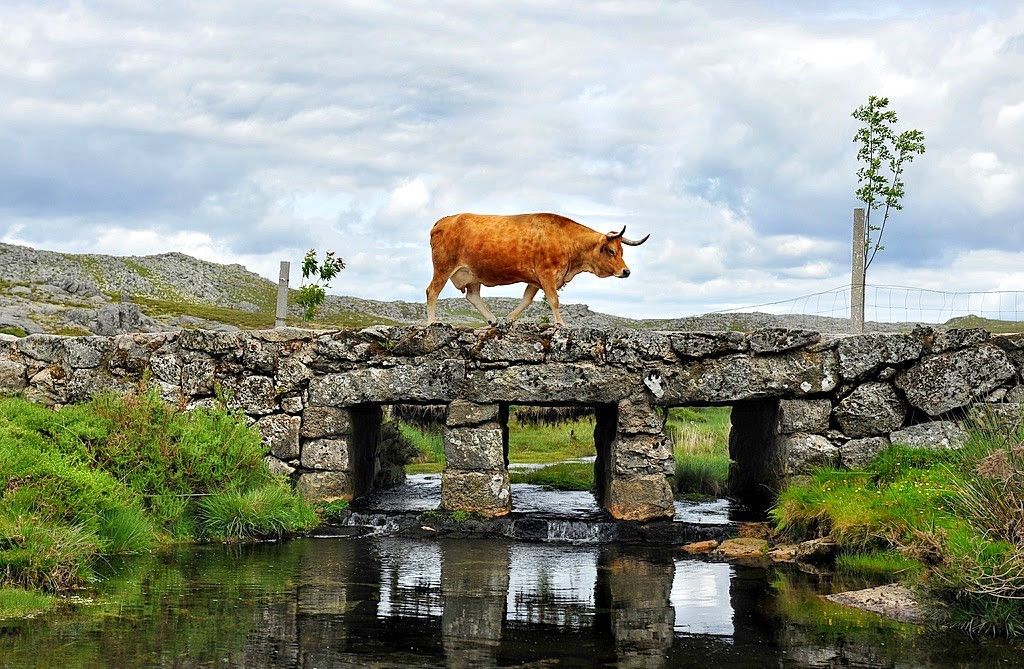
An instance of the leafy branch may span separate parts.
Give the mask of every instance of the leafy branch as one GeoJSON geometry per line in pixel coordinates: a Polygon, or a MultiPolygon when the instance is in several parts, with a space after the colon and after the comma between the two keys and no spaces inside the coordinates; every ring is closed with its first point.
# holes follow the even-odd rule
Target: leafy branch
{"type": "Polygon", "coordinates": [[[306,321],[311,321],[318,313],[326,298],[326,290],[329,286],[330,282],[341,270],[345,269],[344,261],[339,257],[335,257],[335,251],[327,251],[324,260],[320,263],[315,249],[311,249],[305,256],[302,265],[302,271],[304,282],[312,278],[313,282],[308,284],[304,283],[299,290],[295,301],[304,308],[304,317],[306,321]]]}
{"type": "Polygon", "coordinates": [[[889,99],[885,97],[869,96],[868,103],[857,108],[852,114],[853,118],[865,124],[855,134],[853,141],[861,144],[856,158],[865,164],[857,170],[858,188],[855,196],[866,205],[865,224],[865,251],[868,256],[865,265],[865,274],[877,252],[886,248],[880,243],[891,211],[902,210],[902,199],[905,194],[905,184],[902,179],[906,165],[914,160],[914,156],[925,153],[924,134],[919,129],[909,130],[896,134],[894,127],[898,121],[896,111],[888,109],[889,99]],[[874,225],[871,221],[871,212],[883,207],[881,225],[874,225]]]}

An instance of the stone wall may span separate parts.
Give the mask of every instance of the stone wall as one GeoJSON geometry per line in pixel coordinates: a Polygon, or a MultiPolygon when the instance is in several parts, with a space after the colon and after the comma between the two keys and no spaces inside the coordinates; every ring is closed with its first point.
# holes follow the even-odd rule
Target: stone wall
{"type": "Polygon", "coordinates": [[[227,333],[206,331],[79,337],[44,335],[0,339],[0,393],[19,393],[46,404],[76,403],[105,388],[128,389],[146,374],[167,400],[192,407],[219,398],[250,417],[265,437],[271,466],[294,477],[299,488],[310,497],[358,496],[390,477],[380,425],[382,404],[407,403],[448,405],[445,447],[449,467],[443,476],[442,506],[497,515],[509,512],[511,501],[506,470],[508,405],[587,405],[596,407],[597,489],[600,502],[617,518],[643,519],[670,516],[674,510],[666,476],[673,472],[672,453],[657,406],[733,405],[730,486],[735,495],[757,504],[765,504],[784,479],[820,462],[858,467],[889,442],[929,446],[957,445],[966,415],[986,405],[997,411],[1019,411],[1024,399],[1024,335],[991,335],[982,329],[832,337],[809,331],[768,329],[749,332],[660,332],[574,327],[558,329],[525,323],[475,330],[436,324],[427,327],[377,326],[362,330],[316,331],[289,328],[227,333]]]}

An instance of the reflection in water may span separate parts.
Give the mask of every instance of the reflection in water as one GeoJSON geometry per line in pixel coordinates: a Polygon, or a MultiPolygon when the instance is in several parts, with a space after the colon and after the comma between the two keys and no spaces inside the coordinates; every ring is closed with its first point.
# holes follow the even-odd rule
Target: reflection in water
{"type": "Polygon", "coordinates": [[[0,666],[149,667],[508,667],[512,666],[609,667],[899,667],[992,666],[1016,657],[1014,650],[991,642],[963,644],[952,637],[924,638],[914,628],[870,622],[839,629],[834,609],[820,615],[820,602],[801,575],[772,576],[773,572],[681,558],[674,548],[631,545],[572,546],[487,539],[414,539],[378,537],[357,539],[303,540],[277,545],[186,548],[128,561],[108,577],[112,606],[81,608],[75,613],[43,620],[0,622],[0,666]]]}
{"type": "Polygon", "coordinates": [[[734,569],[727,563],[707,563],[691,561],[677,561],[671,593],[671,599],[677,614],[675,625],[676,632],[691,634],[705,634],[719,636],[730,636],[734,634],[732,607],[721,606],[723,601],[730,601],[729,591],[734,569]]]}

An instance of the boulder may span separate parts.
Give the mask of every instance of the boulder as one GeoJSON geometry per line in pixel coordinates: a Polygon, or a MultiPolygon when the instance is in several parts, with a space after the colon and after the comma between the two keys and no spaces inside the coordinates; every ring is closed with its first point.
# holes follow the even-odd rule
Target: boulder
{"type": "Polygon", "coordinates": [[[892,432],[888,437],[893,444],[901,444],[915,448],[936,449],[959,448],[967,441],[967,433],[955,421],[935,421],[909,426],[904,429],[892,432]]]}
{"type": "Polygon", "coordinates": [[[786,465],[788,475],[805,473],[817,466],[836,464],[839,460],[839,449],[822,435],[798,433],[779,437],[781,449],[786,465]]]}
{"type": "Polygon", "coordinates": [[[1016,369],[1009,361],[1004,351],[990,344],[985,344],[977,347],[929,356],[896,376],[896,384],[903,392],[911,405],[934,417],[966,406],[987,394],[1015,375],[1016,369]]]}
{"type": "Polygon", "coordinates": [[[813,399],[809,400],[779,400],[779,432],[785,434],[801,432],[822,434],[828,430],[832,406],[831,401],[827,399],[813,399]]]}
{"type": "Polygon", "coordinates": [[[888,366],[903,366],[919,359],[924,349],[920,340],[909,335],[901,334],[891,334],[871,333],[842,338],[835,344],[839,362],[839,372],[843,379],[854,381],[862,379],[888,366]]]}
{"type": "Polygon", "coordinates": [[[835,416],[844,433],[848,436],[854,438],[886,434],[901,427],[908,412],[907,404],[889,383],[871,382],[856,387],[849,395],[839,402],[834,411],[835,416]]]}

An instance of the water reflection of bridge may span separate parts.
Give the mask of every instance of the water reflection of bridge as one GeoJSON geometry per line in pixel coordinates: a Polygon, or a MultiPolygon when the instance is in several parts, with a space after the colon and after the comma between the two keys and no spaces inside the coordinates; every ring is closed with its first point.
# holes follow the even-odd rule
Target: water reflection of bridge
{"type": "Polygon", "coordinates": [[[744,620],[753,628],[759,620],[736,609],[752,607],[745,596],[733,602],[733,566],[679,559],[670,548],[628,546],[620,544],[570,547],[486,539],[425,541],[399,538],[380,538],[372,540],[315,542],[304,556],[300,588],[288,605],[272,605],[264,629],[250,649],[255,667],[270,656],[281,666],[344,666],[369,664],[375,655],[394,659],[396,651],[407,651],[406,666],[489,667],[516,665],[557,657],[573,657],[583,664],[647,667],[670,666],[670,657],[680,652],[679,636],[725,652],[743,632],[744,620]]]}

